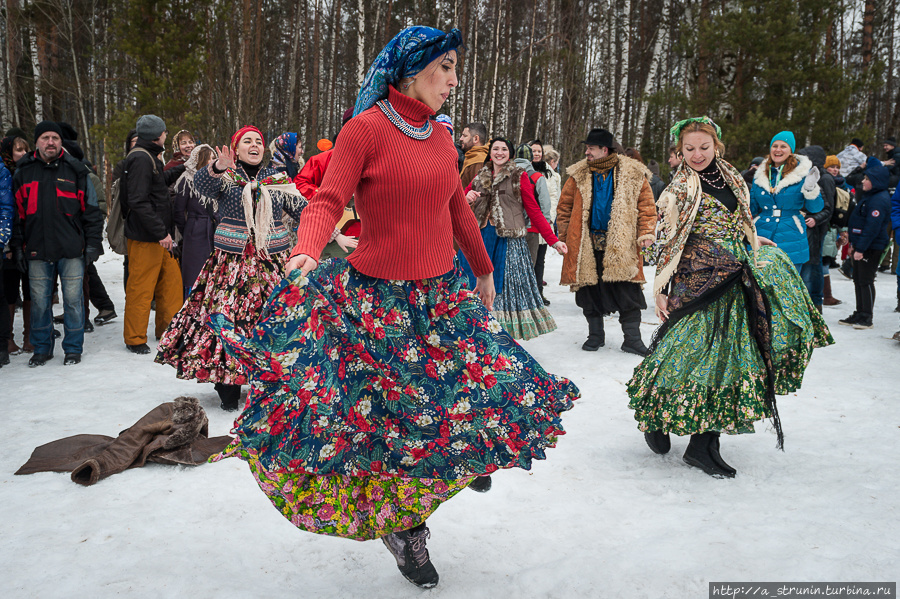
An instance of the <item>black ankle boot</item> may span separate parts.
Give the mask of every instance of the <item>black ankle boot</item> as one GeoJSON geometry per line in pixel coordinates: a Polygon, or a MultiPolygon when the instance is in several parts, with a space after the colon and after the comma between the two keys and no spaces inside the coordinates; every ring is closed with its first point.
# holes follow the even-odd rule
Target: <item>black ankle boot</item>
{"type": "Polygon", "coordinates": [[[671,449],[671,443],[669,434],[659,430],[655,430],[653,431],[645,432],[644,435],[645,440],[650,449],[655,453],[660,455],[665,454],[671,449]]]}
{"type": "MultiPolygon", "coordinates": [[[[736,471],[732,468],[725,469],[716,461],[712,454],[711,447],[713,440],[718,441],[717,433],[713,432],[707,432],[700,434],[693,434],[689,444],[683,456],[683,461],[689,465],[699,468],[709,475],[718,478],[734,478],[736,471]]],[[[716,449],[714,454],[718,455],[718,449],[716,449]]]]}
{"type": "Polygon", "coordinates": [[[583,351],[596,351],[605,345],[605,335],[602,317],[588,317],[587,319],[589,327],[589,334],[588,338],[582,346],[583,351]]]}
{"type": "Polygon", "coordinates": [[[472,481],[468,487],[472,490],[481,493],[485,493],[491,490],[492,484],[491,475],[485,475],[483,476],[478,476],[472,481]]]}
{"type": "Polygon", "coordinates": [[[231,385],[219,383],[215,383],[214,387],[218,394],[221,402],[220,405],[221,409],[227,411],[237,411],[239,408],[239,404],[241,392],[241,385],[231,385]]]}
{"type": "Polygon", "coordinates": [[[710,448],[709,453],[715,463],[722,469],[730,473],[731,478],[736,474],[736,470],[725,462],[720,455],[720,433],[717,431],[711,432],[713,437],[710,443],[710,448]]]}

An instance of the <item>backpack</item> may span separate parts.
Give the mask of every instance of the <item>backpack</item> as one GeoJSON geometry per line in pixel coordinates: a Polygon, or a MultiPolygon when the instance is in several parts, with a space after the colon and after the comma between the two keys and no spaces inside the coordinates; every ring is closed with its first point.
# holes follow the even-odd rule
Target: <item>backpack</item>
{"type": "MultiPolygon", "coordinates": [[[[127,243],[124,230],[125,221],[127,217],[127,193],[122,190],[122,176],[112,182],[108,203],[107,240],[112,250],[122,256],[127,254],[127,243]]],[[[134,152],[139,151],[151,156],[154,175],[158,174],[157,164],[151,153],[142,148],[133,148],[127,153],[126,158],[134,152]]]]}
{"type": "Polygon", "coordinates": [[[856,205],[851,195],[847,190],[840,188],[836,188],[835,205],[830,224],[840,228],[847,227],[849,223],[849,218],[856,205]]]}

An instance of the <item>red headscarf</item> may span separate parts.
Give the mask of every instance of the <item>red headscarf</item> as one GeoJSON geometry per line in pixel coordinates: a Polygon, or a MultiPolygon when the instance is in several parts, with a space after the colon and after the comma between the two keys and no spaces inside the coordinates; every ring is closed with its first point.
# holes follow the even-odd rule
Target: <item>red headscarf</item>
{"type": "Polygon", "coordinates": [[[264,136],[258,128],[254,126],[245,126],[237,131],[231,138],[231,147],[232,151],[236,152],[237,146],[243,136],[250,132],[256,132],[260,137],[263,141],[263,147],[265,147],[265,141],[264,136]]]}

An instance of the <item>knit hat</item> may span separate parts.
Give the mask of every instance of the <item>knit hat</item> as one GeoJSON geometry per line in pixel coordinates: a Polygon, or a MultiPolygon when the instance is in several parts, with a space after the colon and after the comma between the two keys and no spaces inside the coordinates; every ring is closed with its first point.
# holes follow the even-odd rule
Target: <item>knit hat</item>
{"type": "Polygon", "coordinates": [[[898,143],[895,137],[887,137],[883,142],[883,144],[892,145],[890,146],[897,147],[898,143]]]}
{"type": "Polygon", "coordinates": [[[523,143],[516,148],[515,157],[519,159],[524,159],[530,162],[533,161],[533,152],[529,144],[523,143]]]}
{"type": "Polygon", "coordinates": [[[27,135],[25,131],[18,127],[12,127],[6,131],[4,137],[12,137],[14,138],[19,137],[23,139],[27,139],[27,135]]]}
{"type": "Polygon", "coordinates": [[[778,133],[774,136],[770,142],[770,147],[777,141],[782,141],[788,145],[792,153],[795,152],[796,146],[795,136],[794,136],[793,132],[784,130],[778,133]]]}
{"type": "Polygon", "coordinates": [[[751,162],[751,166],[756,166],[758,167],[765,159],[764,157],[754,157],[751,162]]]}
{"type": "Polygon", "coordinates": [[[62,138],[67,140],[78,141],[78,133],[73,126],[65,122],[61,121],[57,123],[63,133],[62,138]]]}
{"type": "Polygon", "coordinates": [[[861,150],[864,146],[864,142],[859,138],[853,138],[851,141],[851,145],[855,146],[861,150]]]}
{"type": "Polygon", "coordinates": [[[835,155],[828,155],[825,161],[824,168],[826,169],[830,167],[835,166],[839,168],[841,167],[841,162],[839,158],[835,155]]]}
{"type": "Polygon", "coordinates": [[[136,124],[136,129],[138,138],[147,141],[153,141],[159,138],[167,129],[164,121],[156,115],[148,114],[140,117],[136,124]]]}
{"type": "Polygon", "coordinates": [[[324,152],[333,148],[333,144],[330,140],[323,138],[318,141],[316,146],[319,151],[324,152]]]}
{"type": "Polygon", "coordinates": [[[58,134],[61,140],[63,137],[62,130],[56,122],[46,120],[37,124],[34,131],[34,142],[36,143],[39,138],[45,133],[50,132],[54,132],[58,134]]]}
{"type": "Polygon", "coordinates": [[[236,149],[239,143],[243,136],[250,132],[256,132],[260,137],[263,143],[263,146],[265,146],[265,139],[263,134],[257,127],[253,126],[245,126],[237,131],[231,138],[231,149],[236,152],[236,149]]]}
{"type": "Polygon", "coordinates": [[[452,121],[449,116],[444,114],[440,114],[434,119],[438,122],[445,126],[448,130],[452,138],[454,135],[454,131],[452,121]]]}

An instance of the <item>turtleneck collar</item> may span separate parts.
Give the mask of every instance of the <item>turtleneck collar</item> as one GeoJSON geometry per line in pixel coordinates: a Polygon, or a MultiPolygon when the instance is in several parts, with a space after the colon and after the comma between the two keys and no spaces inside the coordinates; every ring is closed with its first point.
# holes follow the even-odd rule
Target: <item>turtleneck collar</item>
{"type": "Polygon", "coordinates": [[[435,113],[430,107],[419,101],[403,94],[392,86],[388,85],[388,100],[395,110],[409,123],[418,126],[422,125],[425,121],[435,113]]]}
{"type": "Polygon", "coordinates": [[[251,165],[241,160],[237,160],[237,164],[240,165],[245,172],[251,179],[255,179],[262,167],[262,162],[256,165],[251,165]]]}

